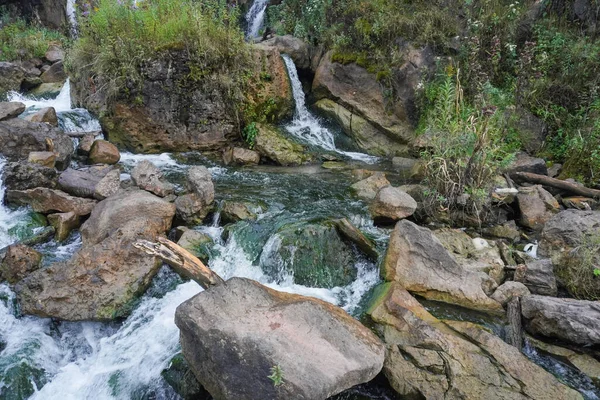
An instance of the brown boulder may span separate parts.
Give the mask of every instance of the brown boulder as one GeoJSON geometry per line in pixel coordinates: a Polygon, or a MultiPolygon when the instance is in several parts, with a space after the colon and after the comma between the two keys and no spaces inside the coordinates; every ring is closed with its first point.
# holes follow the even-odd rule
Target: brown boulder
{"type": "Polygon", "coordinates": [[[66,193],[59,190],[44,188],[37,188],[26,190],[10,190],[6,192],[6,198],[9,203],[20,205],[30,205],[34,211],[46,214],[56,212],[73,212],[77,215],[84,216],[91,213],[96,204],[94,200],[71,196],[66,193]]]}
{"type": "Polygon", "coordinates": [[[41,109],[35,113],[27,116],[26,119],[32,122],[43,123],[47,123],[55,127],[59,126],[58,125],[58,118],[55,109],[52,107],[46,107],[41,109]]]}
{"type": "Polygon", "coordinates": [[[528,187],[521,187],[516,197],[521,215],[520,220],[521,225],[536,230],[541,230],[546,222],[549,220],[559,211],[560,207],[556,199],[540,185],[528,187]]]}
{"type": "Polygon", "coordinates": [[[242,165],[257,165],[260,161],[260,154],[255,151],[243,148],[237,147],[225,149],[223,156],[224,161],[227,165],[231,164],[242,165]]]}
{"type": "Polygon", "coordinates": [[[359,198],[367,201],[375,199],[376,196],[380,189],[391,184],[386,178],[384,173],[380,172],[376,172],[370,176],[351,185],[351,188],[356,194],[359,198]]]}
{"type": "Polygon", "coordinates": [[[66,240],[72,231],[80,226],[80,217],[72,211],[67,213],[61,213],[51,214],[47,216],[49,224],[55,228],[55,239],[60,242],[66,240]]]}
{"type": "Polygon", "coordinates": [[[371,215],[376,222],[377,223],[392,223],[404,218],[411,216],[417,208],[417,203],[410,195],[396,187],[386,186],[380,189],[372,203],[370,204],[369,208],[371,215]]]}
{"type": "Polygon", "coordinates": [[[53,152],[45,151],[41,152],[38,151],[34,152],[30,152],[28,156],[28,163],[38,164],[45,167],[50,168],[54,168],[56,163],[56,154],[53,152]]]}
{"type": "Polygon", "coordinates": [[[39,268],[42,258],[41,253],[25,245],[20,244],[16,244],[8,247],[5,255],[0,264],[0,277],[11,284],[14,284],[21,280],[29,274],[39,268]]]}
{"type": "Polygon", "coordinates": [[[89,154],[89,158],[91,163],[96,164],[115,164],[119,162],[120,158],[120,153],[116,146],[109,142],[104,140],[96,140],[92,145],[89,154]]]}

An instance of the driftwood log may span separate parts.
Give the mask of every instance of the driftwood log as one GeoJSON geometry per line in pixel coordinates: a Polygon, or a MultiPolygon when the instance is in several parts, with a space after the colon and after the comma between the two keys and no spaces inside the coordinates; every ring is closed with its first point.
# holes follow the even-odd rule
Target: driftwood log
{"type": "Polygon", "coordinates": [[[507,317],[508,321],[507,338],[507,342],[521,351],[523,342],[523,337],[521,313],[520,297],[514,297],[508,302],[507,307],[507,317]]]}
{"type": "Polygon", "coordinates": [[[153,242],[141,239],[137,241],[132,245],[150,255],[156,256],[172,267],[178,274],[193,280],[205,289],[211,286],[222,284],[224,282],[222,278],[203,264],[199,259],[185,249],[173,242],[163,237],[158,237],[157,242],[153,242]]]}
{"type": "Polygon", "coordinates": [[[519,183],[528,183],[539,184],[557,189],[563,190],[572,194],[596,199],[600,199],[600,190],[585,187],[566,181],[553,178],[548,176],[524,172],[517,172],[510,175],[512,179],[513,179],[519,183]]]}

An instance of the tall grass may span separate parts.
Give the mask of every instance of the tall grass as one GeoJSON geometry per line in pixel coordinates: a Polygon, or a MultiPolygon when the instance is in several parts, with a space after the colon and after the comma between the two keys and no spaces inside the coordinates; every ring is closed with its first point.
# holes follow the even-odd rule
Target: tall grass
{"type": "Polygon", "coordinates": [[[237,85],[248,56],[243,36],[238,24],[238,15],[235,7],[229,7],[225,0],[146,0],[136,4],[131,0],[100,0],[97,6],[86,16],[80,16],[80,38],[76,41],[68,58],[68,66],[75,75],[82,74],[101,76],[108,95],[123,95],[123,88],[134,87],[142,82],[142,65],[168,51],[183,51],[189,58],[189,79],[198,82],[213,79],[224,85],[237,85]]]}
{"type": "Polygon", "coordinates": [[[0,10],[0,61],[15,61],[28,60],[32,58],[42,58],[45,54],[50,44],[56,44],[64,46],[67,44],[67,38],[59,32],[28,24],[23,19],[13,18],[7,13],[0,10]]]}

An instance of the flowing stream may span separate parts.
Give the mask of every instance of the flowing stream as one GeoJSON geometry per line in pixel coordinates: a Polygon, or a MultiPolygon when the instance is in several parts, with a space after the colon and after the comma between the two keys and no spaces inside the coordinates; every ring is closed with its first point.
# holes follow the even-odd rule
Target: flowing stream
{"type": "Polygon", "coordinates": [[[252,4],[245,17],[247,24],[246,38],[251,39],[258,38],[259,32],[263,25],[266,10],[269,0],[254,0],[252,4]]]}
{"type": "MultiPolygon", "coordinates": [[[[59,322],[28,316],[19,316],[14,294],[7,285],[0,284],[0,396],[6,379],[19,375],[30,381],[36,389],[30,398],[39,400],[180,399],[160,375],[173,356],[180,351],[178,330],[174,323],[174,313],[177,306],[202,290],[196,283],[184,281],[164,265],[131,315],[123,321],[110,323],[84,322],[59,322]]],[[[210,253],[209,266],[226,279],[233,276],[249,277],[278,290],[317,297],[342,307],[352,314],[359,316],[366,293],[379,282],[378,264],[356,255],[357,278],[346,286],[328,288],[299,285],[278,256],[281,239],[277,232],[282,226],[346,217],[375,240],[380,251],[385,249],[389,231],[374,227],[365,204],[355,199],[349,191],[350,177],[342,172],[325,170],[317,166],[289,168],[263,166],[251,168],[226,167],[197,153],[146,155],[123,153],[120,163],[123,168],[122,179],[127,179],[130,171],[140,160],[147,159],[163,170],[170,181],[181,186],[187,169],[193,165],[205,165],[211,170],[215,184],[216,200],[218,204],[225,200],[242,201],[254,204],[259,218],[254,222],[241,222],[223,227],[216,212],[212,223],[192,228],[211,236],[215,244],[210,253]]],[[[297,103],[295,120],[286,128],[300,139],[358,160],[377,162],[375,158],[357,153],[345,152],[335,147],[333,135],[319,124],[306,108],[293,63],[286,57],[294,85],[294,96],[297,103]]],[[[72,131],[90,131],[100,127],[98,123],[86,110],[71,108],[68,83],[55,99],[37,100],[13,93],[11,99],[25,102],[30,111],[48,106],[56,107],[63,128],[72,131]]],[[[25,220],[30,211],[24,209],[11,210],[0,203],[0,248],[18,239],[10,229],[25,220]]],[[[35,247],[45,256],[44,264],[69,258],[81,245],[80,236],[74,232],[66,243],[60,244],[53,242],[35,247]]],[[[355,388],[338,399],[394,399],[378,387],[374,389],[355,388]]],[[[4,191],[0,177],[0,197],[4,191]]]]}

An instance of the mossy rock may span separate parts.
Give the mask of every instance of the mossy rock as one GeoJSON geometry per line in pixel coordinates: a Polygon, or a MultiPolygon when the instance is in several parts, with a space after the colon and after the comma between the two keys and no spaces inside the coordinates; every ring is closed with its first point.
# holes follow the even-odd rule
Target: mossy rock
{"type": "Polygon", "coordinates": [[[237,244],[244,250],[248,257],[252,262],[256,261],[269,238],[273,233],[276,228],[270,223],[263,221],[259,222],[251,221],[242,221],[233,225],[229,225],[224,229],[225,240],[229,240],[232,235],[237,244]]]}
{"type": "Polygon", "coordinates": [[[255,124],[258,131],[255,141],[254,150],[258,151],[262,156],[280,165],[288,166],[292,166],[304,164],[309,162],[313,159],[310,154],[306,153],[306,149],[301,145],[287,138],[276,126],[265,124],[255,124]]]}
{"type": "Polygon", "coordinates": [[[36,212],[31,212],[14,226],[8,230],[8,234],[20,241],[34,235],[34,230],[37,228],[43,227],[48,225],[48,221],[44,215],[36,212]]]}
{"type": "Polygon", "coordinates": [[[170,366],[161,372],[161,375],[165,380],[183,400],[196,400],[209,399],[210,395],[201,385],[197,380],[190,368],[187,362],[180,352],[171,359],[170,366]]]}
{"type": "Polygon", "coordinates": [[[2,374],[0,380],[0,400],[24,400],[29,398],[35,391],[40,389],[47,382],[44,370],[34,367],[23,361],[6,369],[2,368],[2,374]]]}
{"type": "Polygon", "coordinates": [[[332,223],[287,224],[276,233],[278,242],[270,249],[265,249],[271,253],[261,255],[263,271],[276,279],[283,280],[291,274],[296,284],[312,287],[319,287],[332,288],[338,286],[346,286],[355,280],[357,275],[355,264],[356,259],[351,248],[343,241],[332,223]]]}

